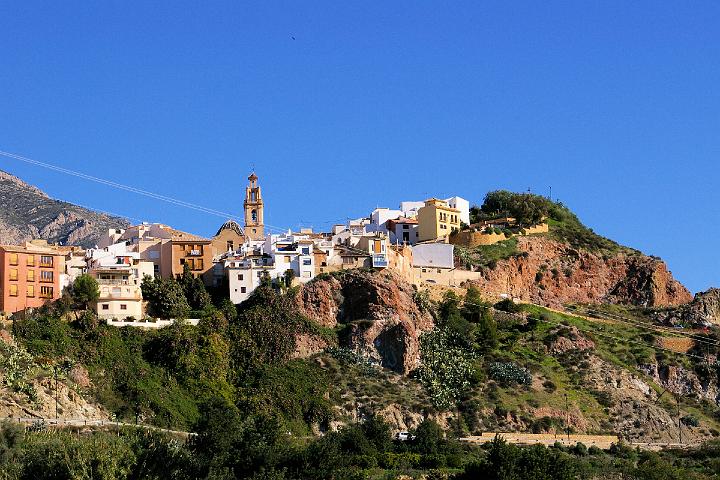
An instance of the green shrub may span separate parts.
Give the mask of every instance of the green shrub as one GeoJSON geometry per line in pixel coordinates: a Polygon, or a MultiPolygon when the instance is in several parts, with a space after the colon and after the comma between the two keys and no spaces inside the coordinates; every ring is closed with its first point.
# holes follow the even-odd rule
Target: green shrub
{"type": "Polygon", "coordinates": [[[509,386],[519,384],[524,385],[528,385],[532,382],[532,377],[527,369],[523,368],[512,362],[494,362],[489,365],[488,371],[489,377],[504,386],[509,386]]]}

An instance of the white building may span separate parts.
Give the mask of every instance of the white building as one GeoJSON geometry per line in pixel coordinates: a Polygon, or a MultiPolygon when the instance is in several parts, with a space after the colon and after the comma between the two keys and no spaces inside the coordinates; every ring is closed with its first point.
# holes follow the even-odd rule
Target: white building
{"type": "Polygon", "coordinates": [[[388,208],[378,208],[373,210],[370,216],[370,223],[367,228],[367,232],[378,232],[387,233],[386,224],[388,220],[396,219],[404,215],[401,210],[392,210],[388,208]]]}
{"type": "Polygon", "coordinates": [[[291,277],[301,283],[306,283],[315,277],[315,254],[316,242],[320,245],[324,245],[326,251],[332,251],[333,247],[326,239],[311,239],[309,233],[299,234],[289,232],[285,234],[273,234],[267,235],[264,242],[255,246],[245,254],[229,254],[218,261],[215,268],[222,268],[227,276],[229,292],[231,301],[236,304],[246,300],[255,289],[261,284],[262,279],[265,275],[273,282],[286,282],[287,278],[291,277]]]}
{"type": "Polygon", "coordinates": [[[235,257],[231,256],[225,259],[224,265],[228,281],[230,299],[235,305],[247,300],[251,294],[260,285],[264,275],[272,276],[274,272],[274,268],[271,257],[262,254],[258,252],[242,257],[235,257]]]}
{"type": "Polygon", "coordinates": [[[419,209],[425,206],[424,201],[404,201],[400,203],[400,209],[405,217],[410,218],[415,218],[419,209]]]}
{"type": "Polygon", "coordinates": [[[419,226],[418,221],[414,218],[399,217],[399,218],[387,221],[386,226],[391,244],[405,244],[414,245],[419,239],[419,226]]]}
{"type": "Polygon", "coordinates": [[[451,208],[454,208],[460,211],[459,216],[462,223],[463,221],[466,225],[470,225],[470,205],[469,201],[457,196],[446,199],[445,200],[451,208]]]}

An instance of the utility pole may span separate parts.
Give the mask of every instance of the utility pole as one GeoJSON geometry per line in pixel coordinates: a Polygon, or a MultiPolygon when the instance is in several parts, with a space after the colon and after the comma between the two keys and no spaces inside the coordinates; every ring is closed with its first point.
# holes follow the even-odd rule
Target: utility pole
{"type": "Polygon", "coordinates": [[[681,445],[683,444],[682,433],[682,423],[680,415],[680,403],[679,396],[676,394],[675,396],[677,408],[678,427],[679,433],[679,440],[681,445]]]}
{"type": "Polygon", "coordinates": [[[569,411],[568,394],[566,393],[563,395],[565,396],[566,416],[566,431],[568,443],[570,440],[570,434],[569,415],[569,411]]]}
{"type": "Polygon", "coordinates": [[[58,395],[59,397],[58,390],[58,379],[57,366],[56,364],[53,368],[55,380],[55,416],[56,422],[57,424],[58,416],[58,395]]]}

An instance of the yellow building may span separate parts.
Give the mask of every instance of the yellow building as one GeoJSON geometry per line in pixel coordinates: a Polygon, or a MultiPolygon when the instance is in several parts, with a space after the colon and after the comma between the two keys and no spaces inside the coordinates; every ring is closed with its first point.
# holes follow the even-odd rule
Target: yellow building
{"type": "Polygon", "coordinates": [[[454,231],[458,231],[460,227],[460,210],[448,206],[448,201],[432,198],[425,201],[425,206],[420,208],[417,213],[419,242],[428,241],[444,238],[454,231]]]}

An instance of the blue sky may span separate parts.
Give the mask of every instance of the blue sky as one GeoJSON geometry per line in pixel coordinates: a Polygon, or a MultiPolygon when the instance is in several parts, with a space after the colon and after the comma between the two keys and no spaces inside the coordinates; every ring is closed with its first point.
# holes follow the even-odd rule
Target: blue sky
{"type": "MultiPolygon", "coordinates": [[[[0,149],[220,210],[240,214],[246,178],[253,163],[265,192],[267,224],[281,227],[302,225],[323,228],[344,218],[362,216],[377,206],[395,207],[402,199],[458,195],[479,203],[488,190],[503,188],[547,194],[550,189],[597,232],[665,259],[673,273],[694,292],[720,285],[718,192],[720,136],[720,2],[438,2],[412,1],[386,2],[34,2],[0,2],[0,149]]],[[[0,157],[0,169],[10,171],[58,198],[148,221],[158,221],[210,236],[224,220],[0,157]]]]}

